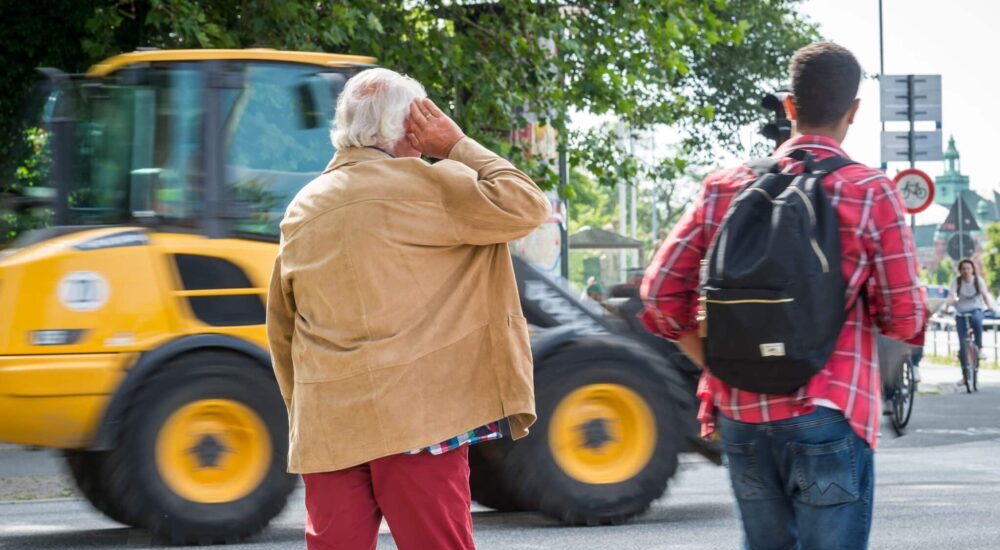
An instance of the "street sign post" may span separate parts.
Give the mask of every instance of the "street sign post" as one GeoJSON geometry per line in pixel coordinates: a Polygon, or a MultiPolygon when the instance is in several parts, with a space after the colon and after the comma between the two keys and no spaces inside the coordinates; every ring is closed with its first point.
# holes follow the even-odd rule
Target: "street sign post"
{"type": "Polygon", "coordinates": [[[960,193],[946,219],[939,227],[939,232],[953,232],[947,243],[947,252],[955,261],[971,256],[975,249],[975,241],[970,233],[981,230],[972,212],[965,203],[960,193]]]}
{"type": "Polygon", "coordinates": [[[912,121],[942,121],[941,92],[941,75],[881,75],[880,80],[881,112],[881,120],[887,122],[896,121],[907,122],[911,120],[910,89],[912,78],[912,121]]]}
{"type": "Polygon", "coordinates": [[[882,162],[908,162],[912,164],[917,161],[938,161],[943,159],[943,150],[942,131],[920,131],[910,132],[898,131],[894,132],[890,131],[882,132],[881,137],[882,162]]]}
{"type": "Polygon", "coordinates": [[[899,190],[903,199],[905,208],[912,215],[921,212],[926,209],[933,203],[935,192],[934,183],[930,176],[922,171],[915,169],[907,169],[897,174],[894,179],[894,183],[899,190]]]}
{"type": "Polygon", "coordinates": [[[881,119],[883,123],[882,141],[882,162],[908,161],[913,169],[917,160],[926,161],[943,160],[941,129],[942,112],[941,105],[941,75],[880,75],[881,119]],[[885,132],[885,122],[901,122],[909,122],[909,130],[905,132],[885,132]],[[915,121],[936,121],[938,129],[931,131],[915,131],[915,121]]]}

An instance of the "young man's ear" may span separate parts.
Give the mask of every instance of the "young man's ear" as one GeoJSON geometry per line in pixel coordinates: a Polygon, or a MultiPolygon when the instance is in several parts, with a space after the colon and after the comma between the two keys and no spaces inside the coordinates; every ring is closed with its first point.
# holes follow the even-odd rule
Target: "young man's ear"
{"type": "Polygon", "coordinates": [[[789,120],[793,121],[797,121],[797,112],[792,94],[787,94],[783,100],[783,104],[785,111],[786,116],[789,120]]]}
{"type": "Polygon", "coordinates": [[[847,120],[848,124],[853,124],[857,112],[860,106],[860,98],[856,98],[852,103],[848,111],[847,115],[847,120]]]}

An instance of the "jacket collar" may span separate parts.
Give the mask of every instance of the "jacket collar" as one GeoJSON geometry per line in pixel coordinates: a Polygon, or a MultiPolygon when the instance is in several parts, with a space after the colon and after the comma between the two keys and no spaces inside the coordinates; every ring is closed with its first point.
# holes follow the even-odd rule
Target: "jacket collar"
{"type": "Polygon", "coordinates": [[[810,151],[820,150],[830,154],[834,154],[846,158],[850,158],[836,141],[828,137],[816,135],[802,134],[788,140],[779,147],[773,156],[778,157],[783,157],[788,156],[793,150],[804,149],[810,151]]]}
{"type": "Polygon", "coordinates": [[[323,172],[325,174],[344,166],[356,164],[362,162],[377,160],[383,160],[393,158],[386,152],[379,149],[367,147],[346,147],[338,150],[323,172]]]}

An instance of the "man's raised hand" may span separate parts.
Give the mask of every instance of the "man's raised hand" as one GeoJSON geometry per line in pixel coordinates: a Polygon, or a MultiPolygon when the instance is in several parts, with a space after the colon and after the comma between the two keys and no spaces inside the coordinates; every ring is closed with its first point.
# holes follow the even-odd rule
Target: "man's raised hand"
{"type": "Polygon", "coordinates": [[[453,146],[465,136],[460,127],[449,117],[440,110],[431,100],[423,98],[413,100],[410,106],[409,124],[406,137],[412,146],[429,157],[442,159],[447,158],[453,146]]]}

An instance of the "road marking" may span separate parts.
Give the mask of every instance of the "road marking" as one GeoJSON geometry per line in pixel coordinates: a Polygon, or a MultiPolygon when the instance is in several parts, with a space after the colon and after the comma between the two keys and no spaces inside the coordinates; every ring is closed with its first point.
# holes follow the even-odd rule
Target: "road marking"
{"type": "Polygon", "coordinates": [[[919,428],[915,430],[916,433],[931,434],[956,435],[974,436],[991,435],[1000,435],[1000,428],[977,428],[955,429],[929,429],[919,428]]]}

